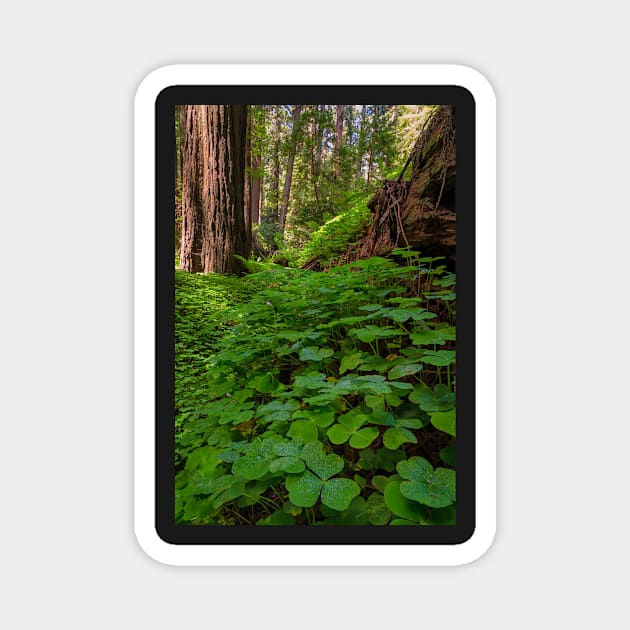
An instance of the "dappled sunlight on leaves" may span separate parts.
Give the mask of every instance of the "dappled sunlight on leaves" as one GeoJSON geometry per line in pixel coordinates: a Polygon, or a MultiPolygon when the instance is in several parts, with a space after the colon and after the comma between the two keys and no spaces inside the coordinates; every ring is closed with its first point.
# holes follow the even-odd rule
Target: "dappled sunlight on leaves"
{"type": "Polygon", "coordinates": [[[419,289],[418,278],[430,272],[430,259],[402,255],[403,267],[386,258],[364,259],[323,273],[272,267],[239,279],[225,276],[176,273],[176,520],[183,524],[218,524],[303,525],[307,524],[422,525],[454,522],[455,514],[455,305],[451,273],[431,271],[435,286],[428,295],[419,289]]]}

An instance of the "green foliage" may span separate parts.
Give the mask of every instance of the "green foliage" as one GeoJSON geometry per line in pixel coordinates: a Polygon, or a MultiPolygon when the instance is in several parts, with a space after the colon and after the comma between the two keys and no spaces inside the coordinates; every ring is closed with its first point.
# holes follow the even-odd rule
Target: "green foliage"
{"type": "Polygon", "coordinates": [[[435,508],[445,507],[455,502],[455,471],[442,468],[435,469],[424,457],[413,457],[408,460],[399,462],[397,466],[397,471],[405,480],[400,483],[400,493],[407,498],[435,508]]]}
{"type": "Polygon", "coordinates": [[[397,138],[398,158],[400,162],[404,162],[411,151],[424,126],[427,122],[432,114],[437,108],[437,106],[425,105],[402,105],[397,108],[397,117],[395,129],[395,133],[397,138]]]}
{"type": "MultiPolygon", "coordinates": [[[[297,130],[297,153],[295,157],[287,220],[282,243],[276,245],[281,249],[299,250],[307,245],[313,232],[329,220],[350,210],[354,203],[353,195],[347,195],[349,190],[369,198],[387,172],[400,170],[397,161],[399,151],[396,133],[398,106],[386,105],[344,105],[342,144],[337,147],[336,132],[336,105],[303,105],[297,130]]],[[[292,106],[272,106],[266,121],[265,168],[264,181],[266,187],[263,220],[276,225],[279,221],[277,200],[283,181],[277,182],[278,171],[283,175],[293,134],[292,106]]]]}
{"type": "Polygon", "coordinates": [[[316,258],[325,263],[345,252],[350,244],[358,240],[365,232],[371,221],[372,215],[367,206],[370,197],[370,193],[354,194],[349,203],[349,209],[329,220],[317,230],[311,234],[309,242],[304,246],[297,260],[297,265],[300,266],[312,259],[316,258]]]}
{"type": "Polygon", "coordinates": [[[261,223],[253,225],[253,235],[267,252],[271,252],[277,250],[277,238],[281,237],[278,223],[273,221],[265,221],[261,223]]]}
{"type": "Polygon", "coordinates": [[[240,261],[244,266],[246,271],[251,274],[269,270],[275,268],[279,268],[283,265],[279,265],[273,262],[273,260],[267,260],[259,259],[255,260],[252,258],[247,259],[241,256],[235,254],[234,257],[240,261]]]}
{"type": "Polygon", "coordinates": [[[455,517],[455,430],[454,277],[415,254],[405,257],[402,267],[385,258],[374,258],[318,273],[270,266],[241,279],[176,273],[176,521],[183,524],[260,525],[338,524],[407,525],[452,523],[455,517]]]}

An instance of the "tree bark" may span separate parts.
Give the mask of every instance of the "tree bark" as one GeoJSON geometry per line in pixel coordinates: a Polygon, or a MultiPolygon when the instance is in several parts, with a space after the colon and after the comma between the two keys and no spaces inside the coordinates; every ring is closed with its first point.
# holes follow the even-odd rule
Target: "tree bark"
{"type": "Polygon", "coordinates": [[[265,106],[262,106],[261,116],[256,125],[253,117],[251,118],[250,131],[250,166],[249,170],[250,180],[250,184],[248,201],[250,209],[250,219],[252,224],[260,224],[260,214],[262,195],[264,169],[263,168],[263,146],[258,127],[264,128],[265,120],[265,106]]]}
{"type": "Polygon", "coordinates": [[[269,201],[269,206],[271,210],[270,214],[271,221],[276,224],[279,220],[279,192],[280,170],[280,130],[279,107],[277,105],[273,111],[274,120],[273,131],[273,147],[272,164],[271,193],[269,201]]]}
{"type": "Polygon", "coordinates": [[[421,132],[411,152],[410,161],[412,165],[411,179],[407,181],[401,179],[385,181],[368,202],[368,206],[373,212],[373,221],[365,237],[338,260],[338,264],[376,255],[384,256],[397,247],[410,246],[418,250],[425,256],[442,256],[450,268],[455,269],[456,239],[456,205],[455,200],[456,156],[456,132],[453,106],[441,105],[434,111],[421,132]]]}
{"type": "Polygon", "coordinates": [[[291,138],[291,143],[287,163],[287,168],[285,178],[283,193],[282,204],[280,209],[279,224],[280,233],[284,233],[290,195],[294,162],[296,153],[299,128],[299,121],[302,105],[295,105],[293,112],[293,120],[291,138]]]}
{"type": "Polygon", "coordinates": [[[251,205],[252,167],[252,141],[251,137],[252,129],[251,116],[247,116],[247,124],[245,148],[245,165],[243,206],[244,212],[245,233],[247,241],[251,243],[251,228],[252,224],[251,209],[251,205]]]}
{"type": "Polygon", "coordinates": [[[374,139],[376,123],[377,112],[375,106],[372,109],[372,115],[370,127],[367,156],[367,161],[365,175],[365,181],[369,183],[371,180],[371,174],[373,158],[374,146],[374,139]]]}
{"type": "Polygon", "coordinates": [[[456,132],[454,110],[452,106],[441,105],[430,117],[412,151],[412,173],[409,192],[401,214],[401,219],[409,242],[426,256],[445,256],[447,260],[455,260],[456,231],[456,132]]]}
{"type": "Polygon", "coordinates": [[[335,177],[339,177],[341,173],[341,154],[343,139],[343,125],[344,105],[336,105],[336,128],[335,151],[335,177]]]}
{"type": "Polygon", "coordinates": [[[207,166],[207,147],[209,143],[207,121],[204,110],[200,107],[186,106],[184,114],[184,126],[181,151],[182,151],[182,217],[180,259],[180,269],[191,272],[203,272],[202,254],[203,242],[204,198],[203,183],[207,166]]]}
{"type": "Polygon", "coordinates": [[[253,173],[250,186],[250,212],[252,224],[260,224],[260,214],[262,187],[263,182],[261,170],[262,162],[262,155],[252,155],[251,168],[253,173]]]}
{"type": "Polygon", "coordinates": [[[182,139],[184,131],[185,120],[184,115],[184,107],[178,104],[175,108],[175,197],[174,201],[175,217],[175,252],[179,252],[181,247],[182,200],[181,196],[182,186],[182,139]]]}
{"type": "Polygon", "coordinates": [[[247,236],[244,214],[245,159],[247,108],[243,105],[186,106],[186,120],[183,147],[183,214],[180,265],[183,270],[194,272],[239,273],[243,267],[233,254],[247,257],[250,245],[247,236]]]}
{"type": "Polygon", "coordinates": [[[358,147],[357,164],[355,174],[355,179],[357,180],[361,178],[362,174],[364,154],[366,129],[365,131],[367,114],[366,112],[367,108],[366,105],[362,105],[357,146],[358,147]]]}
{"type": "Polygon", "coordinates": [[[322,143],[321,140],[321,132],[319,128],[318,119],[319,105],[314,106],[314,115],[311,124],[311,141],[310,145],[311,163],[311,178],[317,209],[317,216],[321,221],[322,215],[319,197],[318,183],[320,167],[322,143]]]}
{"type": "Polygon", "coordinates": [[[325,116],[325,105],[316,105],[318,116],[316,127],[316,138],[315,167],[317,176],[319,176],[321,167],[323,148],[324,135],[325,125],[322,118],[325,116]]]}

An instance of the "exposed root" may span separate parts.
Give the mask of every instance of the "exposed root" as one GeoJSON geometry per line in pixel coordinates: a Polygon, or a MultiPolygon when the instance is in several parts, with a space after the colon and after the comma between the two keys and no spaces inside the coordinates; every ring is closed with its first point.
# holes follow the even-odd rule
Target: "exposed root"
{"type": "Polygon", "coordinates": [[[439,106],[427,120],[404,166],[396,180],[386,180],[368,203],[368,207],[374,212],[373,221],[364,237],[327,265],[317,258],[312,259],[303,265],[303,269],[320,270],[375,256],[387,256],[394,248],[412,246],[427,255],[442,256],[454,262],[455,228],[455,172],[456,168],[454,107],[450,106],[439,106]],[[411,178],[403,181],[403,175],[411,164],[411,178]]]}

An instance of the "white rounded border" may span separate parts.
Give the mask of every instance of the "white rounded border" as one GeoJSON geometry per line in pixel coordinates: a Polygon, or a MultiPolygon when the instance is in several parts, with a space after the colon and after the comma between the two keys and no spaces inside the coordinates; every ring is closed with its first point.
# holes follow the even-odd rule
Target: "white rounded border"
{"type": "Polygon", "coordinates": [[[134,210],[134,530],[141,548],[152,558],[165,564],[188,566],[336,566],[439,566],[467,564],[481,557],[493,543],[496,527],[496,105],[493,89],[483,75],[469,67],[458,65],[375,64],[356,65],[295,64],[262,65],[221,64],[217,65],[176,65],[159,68],[148,75],[139,86],[135,97],[134,156],[135,173],[134,210]],[[155,406],[154,397],[155,345],[155,245],[155,100],[164,88],[176,85],[214,85],[455,85],[464,87],[472,94],[476,103],[476,286],[476,529],[469,541],[456,545],[177,545],[164,542],[157,534],[155,527],[155,406]]]}

